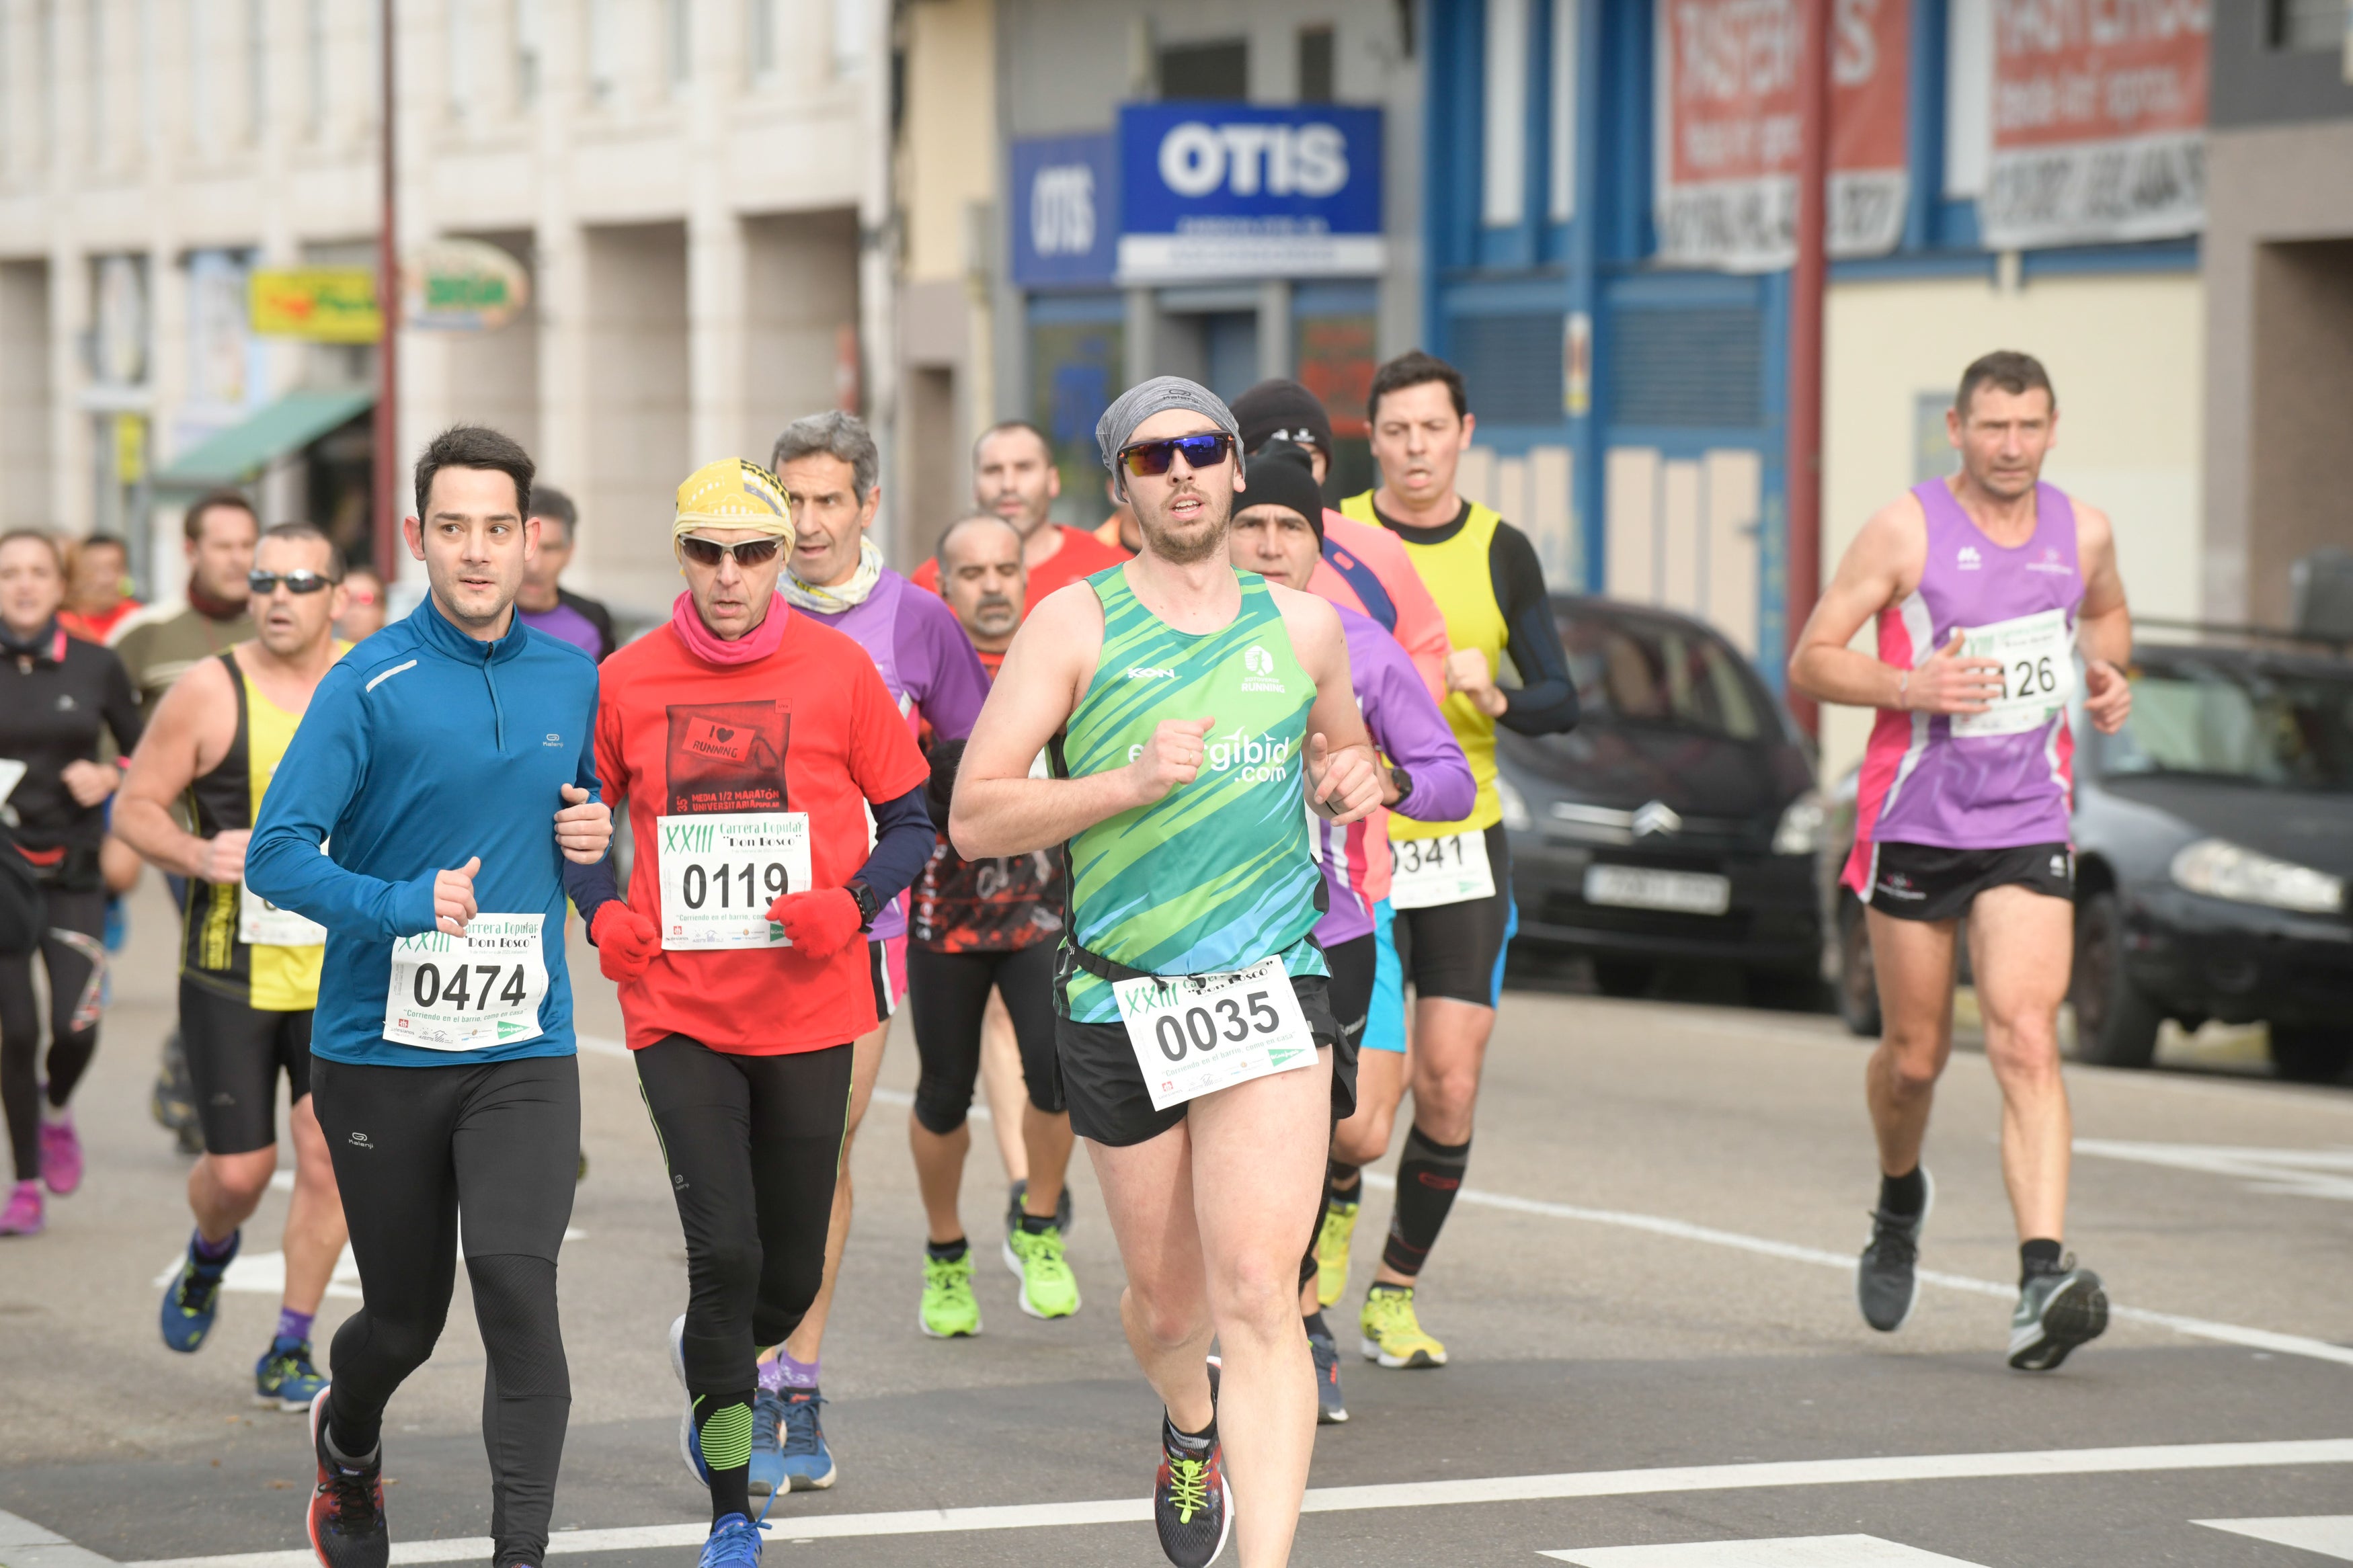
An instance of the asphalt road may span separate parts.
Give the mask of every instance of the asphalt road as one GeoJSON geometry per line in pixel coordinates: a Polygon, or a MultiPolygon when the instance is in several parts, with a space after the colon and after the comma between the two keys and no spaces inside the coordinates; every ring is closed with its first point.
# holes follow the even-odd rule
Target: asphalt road
{"type": "MultiPolygon", "coordinates": [[[[1870,1333],[1852,1307],[1852,1266],[1874,1188],[1859,1082],[1864,1050],[1829,1019],[1677,1001],[1612,1002],[1551,990],[1508,995],[1491,1058],[1469,1185],[1425,1281],[1422,1317],[1452,1352],[1446,1369],[1393,1373],[1350,1360],[1344,1373],[1354,1420],[1321,1433],[1295,1562],[1315,1564],[1588,1563],[1593,1568],[1901,1568],[1906,1564],[2319,1563],[2353,1556],[2353,1091],[2264,1081],[2242,1042],[2176,1051],[2177,1071],[2072,1073],[2079,1140],[2070,1244],[2108,1278],[2120,1321],[2054,1376],[2013,1374],[2001,1363],[2015,1252],[1995,1153],[1998,1099],[1979,1058],[1956,1057],[1928,1150],[1940,1191],[1923,1263],[1937,1276],[1899,1336],[1870,1333]]],[[[257,1216],[211,1344],[193,1357],[165,1351],[154,1329],[158,1284],[185,1239],[185,1162],[146,1116],[146,1091],[172,990],[166,907],[142,892],[97,1066],[78,1103],[91,1173],[38,1239],[0,1243],[0,1565],[52,1568],[210,1560],[206,1568],[300,1568],[310,1463],[301,1419],[252,1408],[248,1366],[270,1331],[279,1194],[257,1216]]],[[[1077,1319],[1040,1324],[1017,1311],[1010,1275],[984,1262],[982,1338],[934,1342],[915,1328],[922,1226],[902,1130],[914,1053],[902,1024],[854,1162],[860,1207],[825,1364],[839,1485],[777,1502],[771,1563],[1156,1563],[1145,1509],[1157,1411],[1118,1334],[1118,1262],[1083,1164],[1072,1256],[1087,1300],[1077,1319]]],[[[582,1056],[588,1155],[561,1281],[575,1397],[554,1542],[575,1568],[686,1568],[708,1514],[675,1453],[679,1402],[663,1341],[685,1292],[680,1234],[607,989],[576,956],[594,1048],[582,1056]]],[[[489,1500],[478,1423],[483,1357],[461,1292],[438,1354],[395,1401],[386,1426],[395,1562],[483,1561],[489,1500]]],[[[993,1258],[1004,1190],[992,1144],[975,1140],[966,1224],[993,1258]]],[[[1377,1190],[1361,1237],[1377,1237],[1389,1204],[1377,1190]]],[[[1372,1247],[1361,1246],[1346,1313],[1360,1300],[1372,1247]]],[[[322,1313],[321,1340],[355,1299],[336,1295],[322,1313]]]]}

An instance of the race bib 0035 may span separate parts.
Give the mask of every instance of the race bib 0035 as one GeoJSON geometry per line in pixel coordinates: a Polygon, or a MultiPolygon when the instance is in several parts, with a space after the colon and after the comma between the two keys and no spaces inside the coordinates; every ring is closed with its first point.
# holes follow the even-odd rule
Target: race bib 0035
{"type": "Polygon", "coordinates": [[[767,919],[766,910],[777,897],[812,886],[808,820],[807,813],[758,812],[662,816],[656,820],[662,944],[668,950],[754,949],[790,945],[780,928],[767,919]]]}
{"type": "Polygon", "coordinates": [[[1242,971],[1176,977],[1143,977],[1114,983],[1113,992],[1155,1111],[1257,1078],[1313,1066],[1317,1047],[1281,958],[1271,956],[1242,971]]]}
{"type": "Polygon", "coordinates": [[[548,987],[543,944],[545,914],[478,913],[459,937],[437,931],[401,939],[394,944],[384,1033],[385,1039],[430,1049],[462,1052],[533,1038],[541,1035],[540,1006],[548,987]]]}
{"type": "Polygon", "coordinates": [[[326,928],[302,916],[267,901],[241,883],[239,897],[238,940],[247,943],[287,947],[323,947],[327,937],[326,928]]]}
{"type": "Polygon", "coordinates": [[[1440,837],[1395,840],[1390,845],[1393,861],[1390,902],[1393,909],[1428,908],[1492,898],[1495,890],[1484,832],[1474,830],[1440,837]]]}
{"type": "Polygon", "coordinates": [[[2001,692],[1982,713],[1953,715],[1949,733],[1957,738],[2003,736],[2042,729],[2068,705],[2073,689],[2073,632],[2063,609],[2053,609],[1964,631],[1960,658],[1993,659],[2000,665],[2001,692]]]}

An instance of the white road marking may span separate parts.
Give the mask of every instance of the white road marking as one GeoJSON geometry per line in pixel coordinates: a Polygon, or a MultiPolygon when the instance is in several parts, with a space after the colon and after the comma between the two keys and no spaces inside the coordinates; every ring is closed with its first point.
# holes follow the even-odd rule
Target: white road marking
{"type": "Polygon", "coordinates": [[[0,1563],[10,1568],[111,1568],[110,1561],[23,1517],[0,1510],[0,1563]]]}
{"type": "Polygon", "coordinates": [[[1847,1535],[1710,1542],[1550,1551],[1536,1555],[1588,1568],[1983,1568],[1979,1564],[1867,1535],[1847,1535]]]}
{"type": "MultiPolygon", "coordinates": [[[[1316,1489],[1305,1493],[1303,1512],[1329,1512],[1793,1487],[2353,1464],[2353,1439],[2317,1439],[1764,1462],[1504,1477],[1316,1489]]],[[[1149,1522],[1148,1498],[988,1507],[770,1518],[776,1542],[1149,1522]]],[[[556,1531],[549,1540],[549,1554],[698,1546],[708,1537],[707,1522],[556,1531]]],[[[147,1561],[128,1568],[311,1568],[315,1559],[307,1549],[147,1561]]],[[[483,1559],[493,1550],[488,1537],[396,1542],[390,1552],[395,1565],[483,1559]]]]}
{"type": "MultiPolygon", "coordinates": [[[[1519,1213],[1612,1226],[1853,1273],[1856,1256],[1699,1226],[1667,1217],[1546,1202],[1465,1187],[1458,1190],[1455,1202],[1519,1213]]],[[[2116,1304],[2111,1299],[2111,1317],[2163,1327],[2188,1336],[2353,1366],[2353,1348],[2307,1337],[2116,1304]]],[[[2014,1301],[2018,1292],[2014,1285],[1921,1268],[1916,1275],[1922,1282],[2014,1301]]],[[[1366,1184],[1394,1190],[1394,1177],[1367,1171],[1363,1178],[1366,1184]]]]}
{"type": "Polygon", "coordinates": [[[2347,1562],[2353,1562],[2353,1515],[2284,1517],[2194,1521],[2196,1524],[2347,1562]]]}
{"type": "Polygon", "coordinates": [[[2078,1139],[2073,1145],[2077,1153],[2240,1179],[2255,1192],[2353,1202],[2353,1148],[2309,1149],[2277,1149],[2159,1142],[2078,1139]]]}
{"type": "MultiPolygon", "coordinates": [[[[268,1252],[241,1252],[230,1264],[224,1276],[221,1288],[225,1292],[251,1293],[282,1296],[285,1287],[283,1251],[268,1252]]],[[[347,1243],[337,1261],[325,1295],[357,1300],[362,1297],[356,1263],[347,1243]]],[[[155,1289],[165,1289],[178,1277],[185,1257],[185,1252],[175,1255],[151,1284],[155,1289]]],[[[586,1232],[568,1226],[562,1239],[565,1241],[586,1238],[586,1232]]]]}

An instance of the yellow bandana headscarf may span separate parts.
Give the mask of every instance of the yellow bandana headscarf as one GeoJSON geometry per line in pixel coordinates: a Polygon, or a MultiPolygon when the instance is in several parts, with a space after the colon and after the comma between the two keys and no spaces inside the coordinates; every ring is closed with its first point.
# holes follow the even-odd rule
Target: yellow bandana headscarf
{"type": "Polygon", "coordinates": [[[789,502],[777,479],[770,471],[744,458],[723,458],[703,466],[677,488],[673,538],[702,526],[748,530],[782,538],[786,552],[792,549],[796,535],[791,521],[789,502]]]}

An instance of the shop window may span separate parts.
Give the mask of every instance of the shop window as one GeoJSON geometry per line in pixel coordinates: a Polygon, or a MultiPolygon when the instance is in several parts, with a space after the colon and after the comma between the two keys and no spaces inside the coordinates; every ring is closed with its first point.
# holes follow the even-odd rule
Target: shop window
{"type": "Polygon", "coordinates": [[[1157,51],[1158,95],[1164,100],[1242,100],[1248,97],[1248,46],[1246,38],[1196,44],[1165,46],[1157,51]]]}
{"type": "Polygon", "coordinates": [[[1049,433],[1063,490],[1052,511],[1056,521],[1090,528],[1102,522],[1111,510],[1104,489],[1106,478],[1094,437],[1095,425],[1113,398],[1124,388],[1124,329],[1119,320],[1035,322],[1030,327],[1030,417],[1049,433]]]}
{"type": "Polygon", "coordinates": [[[1324,316],[1301,315],[1294,321],[1294,357],[1298,379],[1322,402],[1332,424],[1335,447],[1324,488],[1330,502],[1371,488],[1376,478],[1369,450],[1366,404],[1377,360],[1377,326],[1375,315],[1367,312],[1324,316]]]}
{"type": "Polygon", "coordinates": [[[1331,25],[1317,25],[1300,27],[1297,37],[1297,98],[1302,103],[1334,102],[1335,94],[1335,34],[1331,25]]]}
{"type": "Polygon", "coordinates": [[[2348,0],[2270,0],[2270,41],[2274,49],[2291,52],[2336,52],[2346,47],[2348,26],[2348,0]]]}

